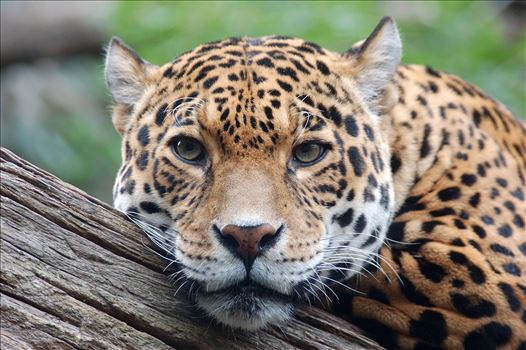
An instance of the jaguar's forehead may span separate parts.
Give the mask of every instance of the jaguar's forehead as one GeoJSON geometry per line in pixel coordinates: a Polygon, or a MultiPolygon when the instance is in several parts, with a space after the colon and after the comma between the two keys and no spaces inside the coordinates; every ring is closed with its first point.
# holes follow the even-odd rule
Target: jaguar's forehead
{"type": "MultiPolygon", "coordinates": [[[[284,96],[294,98],[306,90],[322,92],[321,85],[326,89],[331,76],[335,76],[331,70],[331,65],[336,62],[339,55],[322,48],[316,44],[299,39],[280,36],[272,36],[257,38],[232,38],[199,46],[193,50],[181,55],[173,61],[161,67],[162,80],[174,82],[172,92],[187,92],[190,96],[201,95],[213,96],[218,95],[236,96],[240,101],[244,98],[261,99],[266,98],[275,100],[284,96]]],[[[219,103],[224,102],[225,98],[212,98],[213,102],[219,103]]],[[[274,105],[279,104],[273,100],[274,105]]]]}
{"type": "MultiPolygon", "coordinates": [[[[312,69],[317,69],[325,75],[330,73],[323,60],[327,58],[333,58],[336,54],[314,43],[297,38],[282,36],[267,36],[256,38],[231,38],[201,45],[179,56],[171,62],[176,68],[180,68],[175,75],[182,76],[204,66],[217,64],[217,68],[230,68],[236,65],[257,65],[269,68],[278,68],[280,62],[287,61],[294,64],[296,69],[306,74],[312,69]],[[216,63],[224,60],[228,62],[216,63]]],[[[171,76],[174,72],[168,70],[163,73],[171,76]]],[[[281,73],[276,69],[276,73],[281,73]]]]}
{"type": "Polygon", "coordinates": [[[162,96],[157,114],[179,112],[177,120],[180,125],[190,125],[204,129],[218,137],[223,149],[238,145],[242,149],[262,148],[273,150],[280,139],[287,139],[301,123],[302,131],[315,130],[319,131],[331,117],[331,107],[323,102],[323,95],[334,98],[337,90],[329,77],[335,75],[331,70],[331,63],[336,61],[337,55],[310,42],[299,39],[280,36],[257,38],[233,38],[200,46],[180,56],[170,63],[161,67],[156,96],[162,96]]]}

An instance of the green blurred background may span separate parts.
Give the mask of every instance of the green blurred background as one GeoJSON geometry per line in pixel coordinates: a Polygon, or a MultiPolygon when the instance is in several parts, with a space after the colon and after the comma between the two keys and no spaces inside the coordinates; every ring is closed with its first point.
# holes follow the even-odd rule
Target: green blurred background
{"type": "Polygon", "coordinates": [[[475,84],[504,103],[521,119],[526,115],[526,66],[525,3],[517,1],[439,2],[428,1],[392,2],[270,2],[137,2],[6,2],[2,1],[1,121],[1,144],[30,161],[105,201],[110,202],[112,182],[120,161],[119,136],[113,129],[108,108],[110,100],[104,86],[102,48],[112,35],[118,35],[147,60],[156,64],[162,64],[198,44],[231,36],[254,36],[281,34],[302,37],[333,50],[342,51],[367,35],[383,15],[390,15],[398,21],[404,43],[404,63],[423,63],[458,75],[475,84]]]}

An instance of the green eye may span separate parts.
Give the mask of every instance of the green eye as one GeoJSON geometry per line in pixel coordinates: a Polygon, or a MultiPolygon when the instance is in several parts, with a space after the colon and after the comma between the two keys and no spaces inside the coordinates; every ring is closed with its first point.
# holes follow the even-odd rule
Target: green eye
{"type": "Polygon", "coordinates": [[[325,153],[326,147],[323,145],[316,143],[304,143],[299,145],[294,148],[293,153],[294,160],[304,165],[310,165],[315,162],[321,159],[325,153]]]}
{"type": "Polygon", "coordinates": [[[190,162],[197,162],[203,159],[204,155],[204,149],[200,142],[192,138],[188,137],[182,137],[175,140],[172,144],[172,148],[176,155],[185,161],[190,162]]]}

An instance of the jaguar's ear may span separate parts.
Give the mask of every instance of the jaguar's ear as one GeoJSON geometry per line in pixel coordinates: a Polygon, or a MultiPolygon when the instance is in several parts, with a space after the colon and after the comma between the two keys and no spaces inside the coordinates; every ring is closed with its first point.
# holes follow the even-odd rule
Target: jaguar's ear
{"type": "Polygon", "coordinates": [[[402,48],[402,44],[397,27],[393,19],[389,17],[384,17],[369,36],[363,41],[357,43],[351,49],[344,53],[344,57],[352,62],[350,66],[351,70],[350,74],[355,82],[357,88],[367,103],[373,107],[379,103],[385,89],[389,84],[401,60],[402,48]]]}
{"type": "Polygon", "coordinates": [[[106,51],[105,68],[105,79],[110,93],[117,104],[114,111],[113,122],[118,132],[122,133],[129,117],[129,113],[133,107],[141,98],[150,84],[151,78],[158,67],[153,65],[148,62],[141,59],[134,50],[127,46],[123,41],[116,37],[112,37],[106,51]]]}

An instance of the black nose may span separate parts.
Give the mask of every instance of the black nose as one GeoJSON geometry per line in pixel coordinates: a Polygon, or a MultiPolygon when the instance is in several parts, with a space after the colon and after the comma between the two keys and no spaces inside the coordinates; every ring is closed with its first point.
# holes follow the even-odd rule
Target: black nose
{"type": "Polygon", "coordinates": [[[219,238],[223,245],[233,252],[241,257],[245,264],[247,271],[249,271],[256,257],[261,254],[261,252],[270,247],[275,243],[281,229],[275,230],[273,226],[269,224],[264,224],[256,226],[245,226],[227,225],[220,231],[219,238]]]}

